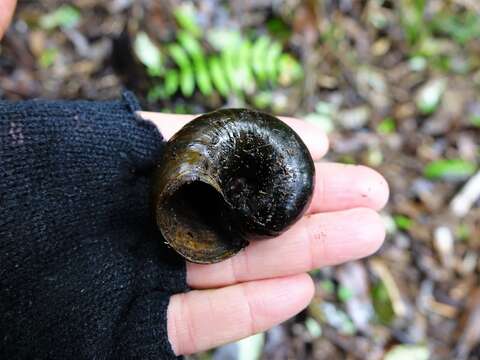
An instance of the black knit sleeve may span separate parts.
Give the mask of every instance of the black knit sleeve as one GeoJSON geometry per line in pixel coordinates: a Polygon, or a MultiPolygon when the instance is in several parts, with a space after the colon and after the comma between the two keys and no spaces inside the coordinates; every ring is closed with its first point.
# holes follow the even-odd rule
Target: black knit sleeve
{"type": "Polygon", "coordinates": [[[29,101],[14,103],[0,102],[0,359],[164,359],[175,358],[167,338],[166,313],[170,295],[186,290],[185,263],[165,246],[155,225],[150,202],[150,177],[154,162],[161,152],[163,144],[161,135],[152,124],[137,117],[134,112],[139,108],[132,94],[126,93],[121,101],[97,102],[78,101],[66,102],[29,101]]]}

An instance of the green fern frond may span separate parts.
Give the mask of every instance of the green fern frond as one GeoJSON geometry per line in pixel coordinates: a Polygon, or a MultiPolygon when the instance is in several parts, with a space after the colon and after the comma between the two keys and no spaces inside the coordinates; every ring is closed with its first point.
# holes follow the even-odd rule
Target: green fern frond
{"type": "Polygon", "coordinates": [[[154,85],[148,99],[159,98],[167,98],[180,91],[183,96],[188,97],[192,96],[197,87],[201,94],[208,97],[216,92],[224,98],[233,92],[239,96],[246,94],[251,95],[270,87],[291,85],[303,77],[303,70],[300,64],[291,54],[284,52],[282,44],[264,34],[253,41],[242,36],[239,31],[211,30],[203,40],[190,24],[178,32],[176,40],[160,47],[154,45],[145,33],[140,33],[135,41],[148,50],[148,54],[142,54],[140,45],[136,50],[137,56],[146,67],[150,75],[160,77],[162,85],[154,85]]]}
{"type": "Polygon", "coordinates": [[[214,85],[216,89],[222,97],[227,97],[230,91],[230,88],[225,76],[220,60],[218,56],[212,56],[208,59],[209,65],[209,71],[214,85]]]}
{"type": "Polygon", "coordinates": [[[254,72],[259,82],[264,83],[267,79],[267,73],[266,69],[267,65],[266,57],[268,49],[271,44],[271,40],[267,36],[263,35],[258,38],[254,44],[252,50],[252,64],[254,72]]]}
{"type": "Polygon", "coordinates": [[[207,69],[206,62],[206,57],[204,53],[203,49],[197,39],[192,36],[187,32],[183,31],[178,34],[177,39],[179,44],[185,49],[187,53],[193,61],[194,71],[196,78],[197,84],[200,90],[203,95],[208,96],[213,92],[212,82],[207,69]]]}

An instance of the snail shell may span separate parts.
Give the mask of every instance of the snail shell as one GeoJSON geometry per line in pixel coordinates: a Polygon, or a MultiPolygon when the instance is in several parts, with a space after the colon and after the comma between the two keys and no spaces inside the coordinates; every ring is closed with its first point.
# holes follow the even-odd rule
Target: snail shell
{"type": "Polygon", "coordinates": [[[314,176],[314,165],[308,149],[297,134],[283,122],[268,114],[246,109],[224,109],[202,115],[187,124],[167,142],[162,158],[156,168],[154,176],[154,200],[157,224],[168,244],[189,261],[200,263],[214,263],[234,255],[253,240],[278,236],[301,217],[309,204],[313,192],[314,176]]]}

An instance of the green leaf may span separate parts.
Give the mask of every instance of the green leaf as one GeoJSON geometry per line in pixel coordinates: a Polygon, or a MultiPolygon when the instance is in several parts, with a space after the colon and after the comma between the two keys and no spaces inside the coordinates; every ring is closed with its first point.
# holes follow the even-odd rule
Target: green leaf
{"type": "Polygon", "coordinates": [[[213,90],[212,82],[206,65],[203,59],[201,60],[197,60],[194,65],[196,78],[197,83],[201,93],[205,96],[209,96],[212,94],[213,90]]]}
{"type": "Polygon", "coordinates": [[[239,93],[242,89],[243,82],[237,66],[238,58],[236,49],[232,48],[225,48],[221,55],[222,59],[222,66],[224,70],[226,77],[228,80],[230,87],[234,92],[239,93]]]}
{"type": "Polygon", "coordinates": [[[72,28],[76,26],[79,22],[81,18],[80,12],[75,8],[69,5],[61,5],[58,9],[51,13],[45,15],[41,17],[39,23],[42,28],[47,30],[51,30],[58,27],[72,28]]]}
{"type": "Polygon", "coordinates": [[[179,75],[178,71],[174,69],[170,69],[165,73],[164,84],[164,91],[166,96],[169,97],[176,93],[179,87],[179,75]]]}
{"type": "Polygon", "coordinates": [[[256,93],[253,98],[253,103],[255,107],[256,108],[261,109],[265,109],[272,105],[273,97],[272,93],[269,91],[261,91],[257,93],[256,93]]]}
{"type": "Polygon", "coordinates": [[[278,42],[273,42],[267,51],[265,63],[266,71],[267,76],[269,81],[275,84],[277,80],[279,58],[282,53],[282,45],[278,42]]]}
{"type": "Polygon", "coordinates": [[[197,39],[196,39],[188,33],[183,31],[178,34],[178,38],[179,42],[190,56],[193,60],[196,79],[198,86],[200,90],[203,95],[207,96],[211,95],[213,89],[209,74],[207,69],[205,57],[203,50],[200,44],[197,39]]]}
{"type": "Polygon", "coordinates": [[[381,134],[390,134],[395,132],[396,128],[396,124],[394,119],[390,117],[387,117],[380,122],[377,127],[377,132],[381,134]]]}
{"type": "Polygon", "coordinates": [[[177,22],[180,27],[195,36],[199,36],[202,32],[198,24],[196,11],[192,4],[184,4],[174,9],[174,15],[177,22]]]}
{"type": "Polygon", "coordinates": [[[186,51],[191,57],[195,61],[201,58],[205,58],[204,53],[202,47],[197,39],[190,34],[184,31],[178,32],[177,38],[179,43],[186,51]]]}
{"type": "Polygon", "coordinates": [[[387,290],[383,282],[378,282],[372,289],[372,300],[376,315],[379,321],[384,324],[388,325],[394,320],[395,316],[392,303],[387,290]]]}
{"type": "Polygon", "coordinates": [[[241,68],[241,56],[240,51],[242,47],[242,38],[238,32],[228,32],[224,35],[225,39],[229,39],[229,42],[224,44],[220,54],[223,70],[227,79],[231,90],[240,95],[244,85],[244,69],[241,68]]]}
{"type": "Polygon", "coordinates": [[[184,103],[177,103],[174,108],[173,111],[173,113],[178,114],[187,114],[191,113],[191,109],[184,103]]]}
{"type": "Polygon", "coordinates": [[[297,60],[288,54],[282,54],[279,59],[278,67],[279,77],[279,83],[283,86],[288,86],[299,80],[303,77],[303,70],[301,66],[297,60]]]}
{"type": "Polygon", "coordinates": [[[309,271],[308,272],[311,277],[315,278],[321,275],[322,271],[320,269],[316,268],[317,269],[313,269],[309,271]]]}
{"type": "Polygon", "coordinates": [[[474,126],[479,127],[480,127],[480,115],[475,115],[470,117],[470,121],[474,126]]]}
{"type": "Polygon", "coordinates": [[[161,99],[165,98],[165,91],[163,86],[159,84],[156,85],[149,89],[147,96],[147,99],[148,101],[153,103],[161,99]]]}
{"type": "Polygon", "coordinates": [[[349,301],[353,296],[353,294],[352,290],[346,287],[342,286],[340,286],[337,292],[337,295],[340,301],[345,302],[349,301]]]}
{"type": "Polygon", "coordinates": [[[344,164],[350,164],[352,165],[357,163],[355,159],[352,155],[344,154],[339,157],[337,161],[344,164]]]}
{"type": "Polygon", "coordinates": [[[59,52],[57,48],[46,48],[41,54],[38,60],[38,64],[44,69],[48,68],[53,65],[57,57],[59,52]]]}
{"type": "Polygon", "coordinates": [[[192,96],[195,89],[195,79],[193,71],[191,67],[185,67],[180,69],[180,87],[182,94],[186,97],[190,97],[192,96]]]}
{"type": "Polygon", "coordinates": [[[454,13],[448,12],[450,13],[445,13],[435,16],[432,20],[432,28],[435,32],[446,35],[450,37],[459,44],[464,45],[471,40],[478,38],[480,35],[480,24],[478,21],[478,16],[472,12],[454,13]]]}
{"type": "Polygon", "coordinates": [[[267,69],[266,63],[267,64],[266,60],[267,56],[268,48],[271,42],[267,36],[260,36],[255,42],[252,49],[252,64],[254,72],[259,82],[265,82],[267,78],[267,72],[266,67],[267,69]]]}
{"type": "Polygon", "coordinates": [[[424,38],[428,33],[427,28],[424,23],[424,19],[423,19],[426,3],[425,5],[425,0],[403,0],[400,2],[401,12],[401,23],[407,39],[410,45],[414,45],[424,38]]]}
{"type": "Polygon", "coordinates": [[[320,325],[318,322],[318,321],[311,317],[308,317],[305,322],[305,326],[313,339],[320,337],[322,334],[322,330],[320,325]]]}
{"type": "Polygon", "coordinates": [[[430,359],[430,351],[426,345],[396,345],[385,355],[384,360],[426,360],[430,359]]]}
{"type": "Polygon", "coordinates": [[[424,170],[424,176],[430,179],[459,180],[465,179],[474,174],[477,167],[475,163],[466,160],[460,159],[443,159],[441,160],[433,161],[428,164],[427,165],[424,170]]]}
{"type": "Polygon", "coordinates": [[[182,92],[183,96],[188,97],[192,96],[195,89],[195,75],[193,71],[192,65],[188,56],[184,49],[178,44],[174,43],[169,46],[168,48],[170,55],[174,61],[180,69],[180,91],[182,92]]]}
{"type": "Polygon", "coordinates": [[[215,28],[207,31],[207,39],[211,46],[218,51],[222,51],[227,48],[234,47],[238,46],[242,41],[242,36],[238,30],[231,30],[219,28],[215,28]]]}
{"type": "Polygon", "coordinates": [[[335,290],[335,285],[332,281],[327,279],[328,280],[322,280],[320,283],[320,287],[328,294],[333,294],[335,290]]]}
{"type": "Polygon", "coordinates": [[[223,97],[227,97],[230,91],[228,81],[227,81],[223,70],[221,64],[220,59],[216,56],[210,57],[208,62],[211,78],[214,85],[217,90],[223,97]]]}
{"type": "Polygon", "coordinates": [[[170,55],[171,56],[173,60],[179,68],[192,71],[192,66],[190,61],[186,52],[179,44],[175,43],[173,43],[168,47],[170,55]]]}
{"type": "Polygon", "coordinates": [[[408,231],[411,227],[413,225],[413,221],[409,217],[402,215],[395,215],[393,218],[394,221],[396,226],[399,230],[406,231],[408,231]]]}
{"type": "Polygon", "coordinates": [[[248,93],[253,93],[255,89],[255,80],[253,76],[251,67],[252,61],[252,43],[248,39],[244,39],[241,44],[238,55],[238,67],[239,77],[242,83],[241,87],[248,93]]]}
{"type": "Polygon", "coordinates": [[[455,234],[455,235],[458,239],[462,241],[466,241],[470,238],[471,234],[469,227],[465,224],[459,224],[456,229],[455,234]]]}
{"type": "Polygon", "coordinates": [[[274,34],[275,38],[283,40],[287,40],[291,37],[292,30],[291,26],[285,22],[280,18],[272,18],[267,21],[266,25],[268,30],[270,34],[274,34]]]}
{"type": "Polygon", "coordinates": [[[134,43],[134,51],[139,60],[147,67],[148,71],[151,76],[160,76],[163,72],[162,56],[159,49],[151,40],[148,35],[144,32],[137,33],[134,43]]]}
{"type": "Polygon", "coordinates": [[[171,56],[173,60],[177,65],[180,69],[180,76],[179,81],[180,85],[180,89],[182,93],[185,97],[191,97],[195,89],[195,77],[191,63],[185,50],[177,43],[172,43],[168,48],[171,56]]]}

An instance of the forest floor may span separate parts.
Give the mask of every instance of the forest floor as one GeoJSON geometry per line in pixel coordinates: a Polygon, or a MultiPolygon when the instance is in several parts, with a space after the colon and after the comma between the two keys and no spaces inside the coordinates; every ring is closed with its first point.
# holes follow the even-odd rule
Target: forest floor
{"type": "Polygon", "coordinates": [[[323,359],[480,359],[480,296],[478,259],[480,246],[479,170],[480,158],[480,5],[476,0],[335,1],[268,0],[228,2],[213,0],[189,3],[184,1],[76,0],[62,6],[65,2],[50,0],[39,2],[21,2],[12,25],[0,49],[0,97],[11,99],[43,98],[86,99],[115,99],[126,86],[136,92],[144,109],[196,114],[222,106],[249,106],[284,115],[295,115],[324,127],[332,142],[327,160],[372,166],[386,177],[391,187],[391,199],[383,213],[389,236],[380,251],[368,259],[312,272],[318,292],[307,311],[259,336],[194,357],[200,359],[323,359]]]}

